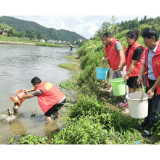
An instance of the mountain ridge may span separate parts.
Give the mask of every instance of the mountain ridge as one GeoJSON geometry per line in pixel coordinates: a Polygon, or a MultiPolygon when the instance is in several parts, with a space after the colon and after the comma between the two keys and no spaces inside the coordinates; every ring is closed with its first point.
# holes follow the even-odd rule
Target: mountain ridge
{"type": "Polygon", "coordinates": [[[24,34],[25,34],[27,29],[30,30],[32,30],[36,36],[39,34],[41,34],[41,37],[47,39],[59,40],[66,41],[75,41],[80,39],[84,40],[87,39],[80,35],[75,32],[70,31],[63,29],[57,30],[53,28],[48,28],[41,25],[37,23],[38,22],[24,20],[16,18],[9,16],[0,16],[0,23],[4,23],[10,26],[15,29],[15,30],[24,34]]]}

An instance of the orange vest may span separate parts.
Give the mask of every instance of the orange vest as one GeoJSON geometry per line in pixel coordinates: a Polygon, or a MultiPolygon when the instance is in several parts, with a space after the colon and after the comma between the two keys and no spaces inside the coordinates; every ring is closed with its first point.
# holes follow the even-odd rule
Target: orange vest
{"type": "MultiPolygon", "coordinates": [[[[126,72],[127,72],[132,62],[132,60],[133,54],[136,49],[141,46],[144,50],[146,48],[142,46],[136,41],[135,42],[131,47],[129,50],[128,54],[128,58],[127,55],[127,51],[129,47],[129,46],[125,49],[125,53],[126,67],[126,72]]],[[[138,76],[141,68],[143,64],[144,54],[145,53],[143,53],[140,60],[138,60],[136,65],[132,71],[129,75],[129,77],[131,77],[138,76]]]]}
{"type": "Polygon", "coordinates": [[[39,104],[43,112],[45,113],[52,107],[62,99],[64,95],[59,89],[49,82],[43,81],[45,82],[41,82],[38,87],[35,87],[35,90],[38,90],[36,89],[42,90],[44,94],[37,96],[39,104]]]}
{"type": "MultiPolygon", "coordinates": [[[[156,78],[157,79],[160,75],[160,42],[159,40],[159,44],[156,52],[152,59],[152,65],[154,74],[156,78]]],[[[148,71],[148,53],[149,51],[147,47],[145,50],[145,64],[147,72],[147,77],[146,75],[147,79],[147,86],[149,87],[148,71]]],[[[157,88],[157,94],[160,94],[160,84],[157,88]]]]}
{"type": "MultiPolygon", "coordinates": [[[[117,39],[113,38],[113,40],[111,44],[107,46],[109,47],[108,48],[106,47],[105,53],[106,51],[106,56],[109,56],[109,62],[110,66],[112,69],[113,70],[117,69],[119,65],[120,61],[119,54],[117,50],[115,49],[115,45],[116,41],[119,41],[121,43],[122,47],[122,52],[123,50],[123,44],[117,39]]],[[[124,54],[123,56],[123,59],[122,64],[124,62],[125,58],[124,54]]]]}

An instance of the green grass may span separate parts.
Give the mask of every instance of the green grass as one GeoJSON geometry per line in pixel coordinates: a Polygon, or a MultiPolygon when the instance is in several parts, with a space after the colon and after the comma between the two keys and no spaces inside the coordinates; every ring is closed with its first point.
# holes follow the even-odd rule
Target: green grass
{"type": "Polygon", "coordinates": [[[70,70],[75,71],[79,70],[80,65],[78,64],[80,63],[61,63],[63,64],[59,64],[58,67],[59,67],[70,70]]]}
{"type": "Polygon", "coordinates": [[[65,58],[71,61],[76,62],[80,62],[80,58],[79,57],[71,56],[66,56],[65,58]]]}
{"type": "Polygon", "coordinates": [[[41,46],[54,47],[63,47],[63,45],[50,43],[48,42],[43,43],[37,42],[34,44],[41,46]]]}
{"type": "Polygon", "coordinates": [[[15,42],[28,43],[36,43],[30,40],[28,40],[21,38],[12,37],[0,35],[0,41],[4,41],[15,42]]]}

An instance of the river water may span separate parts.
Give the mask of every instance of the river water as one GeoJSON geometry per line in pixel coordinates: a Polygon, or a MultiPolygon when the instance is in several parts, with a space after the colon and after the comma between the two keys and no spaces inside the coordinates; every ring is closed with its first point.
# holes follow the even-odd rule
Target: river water
{"type": "MultiPolygon", "coordinates": [[[[63,57],[70,55],[69,48],[58,48],[50,47],[34,46],[12,45],[6,45],[0,44],[0,115],[4,115],[7,114],[7,109],[12,109],[14,103],[10,100],[10,96],[11,96],[21,89],[29,89],[33,88],[31,83],[31,79],[36,76],[40,78],[43,81],[48,81],[50,82],[59,88],[58,83],[67,79],[71,76],[68,70],[64,69],[58,67],[58,64],[70,62],[63,57]]],[[[6,123],[4,120],[0,119],[0,144],[6,144],[9,136],[22,136],[30,133],[34,135],[48,136],[53,131],[59,130],[59,120],[57,119],[53,120],[51,125],[48,126],[46,123],[44,114],[38,105],[38,101],[36,97],[25,100],[20,108],[19,108],[17,117],[12,121],[10,123],[6,123]],[[37,115],[35,117],[31,117],[32,113],[37,115]]],[[[63,114],[63,109],[61,109],[61,114],[63,114]]]]}

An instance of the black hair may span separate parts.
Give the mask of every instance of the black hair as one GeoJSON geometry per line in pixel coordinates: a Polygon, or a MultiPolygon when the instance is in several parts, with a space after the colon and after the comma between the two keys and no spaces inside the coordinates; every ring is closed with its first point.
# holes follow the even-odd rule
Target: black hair
{"type": "Polygon", "coordinates": [[[132,30],[134,31],[130,31],[126,33],[126,36],[132,39],[136,38],[135,39],[135,41],[137,41],[140,33],[139,30],[132,30]]]}
{"type": "Polygon", "coordinates": [[[31,81],[32,84],[37,85],[35,84],[40,84],[41,82],[41,81],[38,77],[34,77],[31,81]]]}
{"type": "Polygon", "coordinates": [[[142,37],[145,38],[145,37],[149,39],[152,39],[150,38],[155,37],[155,40],[158,41],[159,39],[159,34],[157,30],[153,28],[145,28],[142,33],[142,37]]]}
{"type": "Polygon", "coordinates": [[[104,37],[105,35],[108,39],[108,37],[113,37],[111,33],[112,32],[107,32],[102,36],[104,37]]]}

